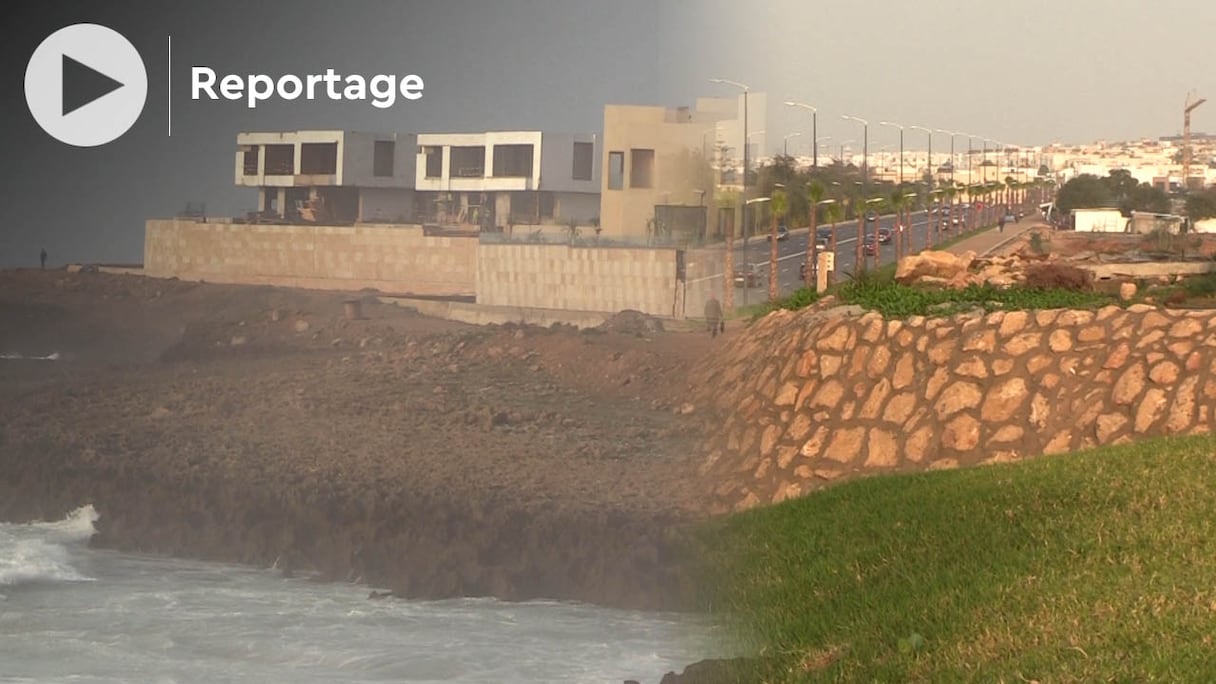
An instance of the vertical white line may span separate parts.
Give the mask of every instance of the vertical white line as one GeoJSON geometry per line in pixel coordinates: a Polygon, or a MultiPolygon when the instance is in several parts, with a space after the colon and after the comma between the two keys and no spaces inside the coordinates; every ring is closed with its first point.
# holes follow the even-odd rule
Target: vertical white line
{"type": "Polygon", "coordinates": [[[169,85],[169,138],[173,138],[173,35],[169,35],[169,71],[168,75],[169,85]]]}

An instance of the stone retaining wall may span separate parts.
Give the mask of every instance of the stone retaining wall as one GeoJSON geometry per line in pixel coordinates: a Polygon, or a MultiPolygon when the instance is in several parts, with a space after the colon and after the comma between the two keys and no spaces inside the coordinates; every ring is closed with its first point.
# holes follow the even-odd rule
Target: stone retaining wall
{"type": "Polygon", "coordinates": [[[710,404],[704,472],[715,484],[720,509],[740,509],[799,496],[840,478],[875,473],[944,468],[1009,461],[1158,435],[1209,431],[1216,402],[1216,311],[1176,311],[1135,304],[1127,309],[1111,306],[1095,311],[1054,310],[964,314],[950,318],[892,320],[846,308],[775,313],[758,322],[708,365],[699,385],[710,389],[702,404],[710,404]]]}

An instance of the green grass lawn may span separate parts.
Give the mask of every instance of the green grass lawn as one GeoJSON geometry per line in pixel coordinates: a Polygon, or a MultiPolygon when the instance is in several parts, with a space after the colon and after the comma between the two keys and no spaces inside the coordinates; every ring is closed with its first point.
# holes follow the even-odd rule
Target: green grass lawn
{"type": "Polygon", "coordinates": [[[981,682],[1216,681],[1216,439],[1205,437],[1164,439],[991,467],[857,480],[797,500],[724,518],[708,529],[711,610],[728,620],[763,667],[750,681],[981,682]]]}

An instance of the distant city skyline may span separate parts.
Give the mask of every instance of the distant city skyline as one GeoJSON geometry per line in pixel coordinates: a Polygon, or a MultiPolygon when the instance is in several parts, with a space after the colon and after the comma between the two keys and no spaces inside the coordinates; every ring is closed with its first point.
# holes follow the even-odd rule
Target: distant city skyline
{"type": "MultiPolygon", "coordinates": [[[[52,261],[137,261],[142,257],[143,219],[176,214],[188,203],[204,202],[214,215],[230,215],[254,208],[255,196],[234,186],[232,176],[236,134],[243,130],[345,129],[393,132],[452,132],[512,129],[599,132],[605,104],[693,105],[698,97],[730,97],[738,91],[708,81],[714,77],[740,81],[767,95],[766,140],[764,156],[779,150],[786,134],[810,138],[809,112],[779,105],[788,98],[818,106],[818,136],[862,141],[861,125],[840,119],[845,114],[868,119],[871,150],[899,144],[898,131],[877,122],[959,131],[1015,145],[1077,144],[1162,137],[1182,132],[1182,104],[1189,90],[1216,97],[1216,78],[1199,54],[1216,19],[1216,3],[1121,0],[1025,0],[1014,5],[931,0],[911,4],[876,0],[760,0],[756,2],[627,0],[379,1],[339,4],[317,0],[254,4],[222,1],[209,3],[93,2],[21,3],[10,14],[10,36],[3,46],[3,73],[13,92],[21,92],[26,62],[42,38],[63,25],[87,21],[110,25],[131,39],[144,55],[149,77],[148,106],[134,129],[112,144],[96,149],[72,149],[50,139],[36,127],[21,96],[0,101],[9,159],[0,207],[0,267],[37,264],[38,250],[46,246],[52,261]],[[345,72],[419,74],[427,81],[424,98],[383,110],[352,103],[267,103],[254,111],[232,102],[191,102],[186,91],[192,62],[232,73],[307,73],[330,67],[345,72]],[[174,47],[174,132],[167,138],[165,42],[171,33],[174,47]]],[[[1216,130],[1216,103],[1195,111],[1194,130],[1216,130]]],[[[907,130],[905,148],[925,149],[925,134],[907,130]]],[[[949,136],[936,134],[934,150],[946,149],[949,136]]]]}

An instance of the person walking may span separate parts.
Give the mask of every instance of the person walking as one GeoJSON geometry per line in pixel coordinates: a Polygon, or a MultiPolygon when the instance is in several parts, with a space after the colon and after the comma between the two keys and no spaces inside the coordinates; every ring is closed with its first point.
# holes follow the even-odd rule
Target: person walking
{"type": "Polygon", "coordinates": [[[724,321],[722,308],[720,303],[716,296],[712,295],[705,305],[705,316],[707,324],[707,329],[711,333],[711,337],[715,337],[720,332],[724,332],[725,325],[724,321]]]}
{"type": "Polygon", "coordinates": [[[44,247],[40,252],[41,269],[45,271],[48,256],[44,247]]]}

